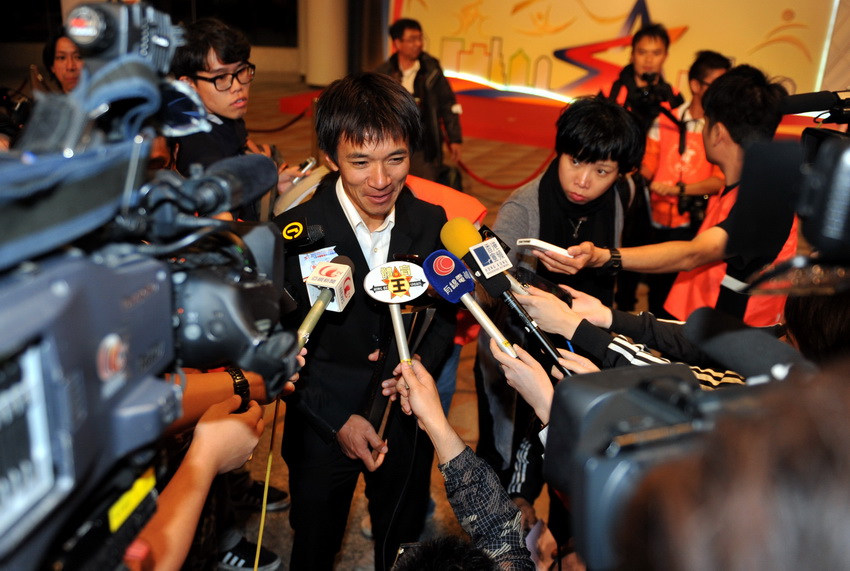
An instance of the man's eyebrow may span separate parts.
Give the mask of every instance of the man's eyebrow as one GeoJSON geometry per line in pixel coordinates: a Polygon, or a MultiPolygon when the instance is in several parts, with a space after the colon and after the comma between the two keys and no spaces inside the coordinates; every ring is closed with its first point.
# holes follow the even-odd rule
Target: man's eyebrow
{"type": "MultiPolygon", "coordinates": [[[[214,69],[206,70],[199,70],[213,75],[218,75],[226,73],[231,73],[224,68],[226,67],[219,67],[214,69]]],[[[236,69],[238,70],[247,65],[247,62],[243,61],[238,63],[236,69]]],[[[232,64],[224,64],[227,66],[234,65],[232,64]]]]}
{"type": "MultiPolygon", "coordinates": [[[[365,152],[359,152],[355,151],[344,156],[344,158],[348,159],[369,158],[373,158],[372,154],[365,152]]],[[[402,154],[407,155],[409,151],[403,147],[401,147],[386,154],[387,157],[402,154]]]]}

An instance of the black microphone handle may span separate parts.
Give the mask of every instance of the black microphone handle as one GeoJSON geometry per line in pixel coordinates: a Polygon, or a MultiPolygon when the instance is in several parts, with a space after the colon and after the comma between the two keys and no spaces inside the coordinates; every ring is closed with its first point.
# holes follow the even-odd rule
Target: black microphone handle
{"type": "MultiPolygon", "coordinates": [[[[516,299],[514,295],[510,290],[506,290],[501,295],[502,299],[511,310],[512,310],[520,317],[527,332],[533,335],[543,349],[554,361],[555,367],[566,376],[572,376],[572,372],[559,363],[560,354],[552,342],[545,333],[537,325],[521,304],[516,299]]],[[[553,379],[553,385],[557,383],[553,379]]]]}

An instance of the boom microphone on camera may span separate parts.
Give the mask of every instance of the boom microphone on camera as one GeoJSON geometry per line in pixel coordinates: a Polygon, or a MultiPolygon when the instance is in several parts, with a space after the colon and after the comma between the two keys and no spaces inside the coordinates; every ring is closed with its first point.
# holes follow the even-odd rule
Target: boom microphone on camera
{"type": "Polygon", "coordinates": [[[198,205],[198,214],[204,216],[238,208],[256,201],[277,184],[278,180],[277,168],[270,158],[257,154],[252,154],[226,158],[210,165],[192,188],[193,195],[198,205]]]}
{"type": "Polygon", "coordinates": [[[846,91],[835,92],[827,91],[821,91],[819,92],[807,93],[785,96],[781,102],[780,106],[780,110],[783,115],[823,111],[827,111],[836,107],[841,108],[847,107],[850,102],[850,92],[846,91]]]}

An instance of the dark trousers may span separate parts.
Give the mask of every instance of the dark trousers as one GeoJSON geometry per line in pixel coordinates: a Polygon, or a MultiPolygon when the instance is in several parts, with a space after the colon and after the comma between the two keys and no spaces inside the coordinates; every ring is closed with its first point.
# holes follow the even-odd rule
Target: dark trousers
{"type": "Polygon", "coordinates": [[[290,571],[330,571],[342,543],[351,503],[358,477],[363,471],[375,546],[375,569],[381,571],[392,567],[400,543],[417,542],[423,528],[430,492],[430,477],[433,458],[433,448],[426,434],[417,428],[415,418],[404,416],[396,403],[386,433],[389,451],[382,465],[374,472],[365,471],[361,460],[352,460],[343,454],[336,443],[327,444],[296,410],[287,410],[282,449],[283,457],[289,468],[291,506],[290,521],[294,534],[290,571]]]}

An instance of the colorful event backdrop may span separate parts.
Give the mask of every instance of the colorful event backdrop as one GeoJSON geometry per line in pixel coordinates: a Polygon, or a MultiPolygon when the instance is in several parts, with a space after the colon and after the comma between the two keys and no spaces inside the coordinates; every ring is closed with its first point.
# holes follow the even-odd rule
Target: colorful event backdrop
{"type": "Polygon", "coordinates": [[[607,91],[622,67],[628,63],[631,34],[647,21],[664,23],[673,39],[664,72],[667,80],[687,93],[686,73],[698,49],[714,49],[732,58],[735,63],[748,63],[763,69],[768,75],[787,77],[789,92],[805,92],[819,90],[831,22],[838,4],[837,0],[408,0],[389,0],[390,22],[401,16],[420,20],[425,32],[425,50],[440,59],[446,72],[483,79],[496,85],[544,90],[563,97],[607,91]]]}
{"type": "MultiPolygon", "coordinates": [[[[840,25],[839,0],[411,0],[389,0],[389,22],[403,16],[418,19],[424,28],[425,50],[439,58],[464,108],[462,123],[465,135],[551,148],[554,123],[565,102],[578,95],[607,93],[622,67],[629,63],[631,35],[646,22],[660,22],[667,27],[672,40],[665,68],[665,78],[688,97],[687,72],[698,50],[711,49],[729,56],[735,63],[747,63],[760,68],[773,78],[781,78],[791,94],[820,90],[833,26],[840,25]]],[[[787,116],[779,127],[778,136],[797,138],[804,127],[814,125],[811,117],[787,116]]]]}

